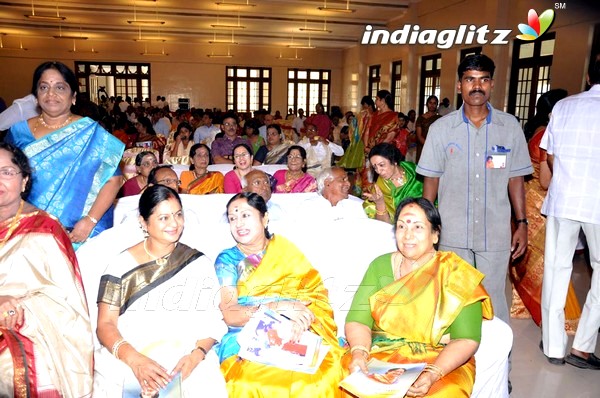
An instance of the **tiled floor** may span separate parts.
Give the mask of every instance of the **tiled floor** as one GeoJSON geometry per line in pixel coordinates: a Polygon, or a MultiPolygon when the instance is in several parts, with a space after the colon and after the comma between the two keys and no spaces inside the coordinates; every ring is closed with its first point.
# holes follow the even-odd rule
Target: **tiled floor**
{"type": "MultiPolygon", "coordinates": [[[[549,364],[538,347],[540,339],[540,330],[532,320],[511,319],[511,324],[514,335],[514,339],[512,355],[512,370],[510,376],[513,387],[511,398],[543,398],[550,397],[587,398],[600,398],[600,370],[587,370],[579,369],[569,365],[559,366],[549,364]]],[[[582,255],[576,255],[574,261],[574,273],[572,278],[581,306],[585,301],[585,296],[589,287],[590,269],[582,255]]],[[[596,355],[600,357],[600,344],[596,349],[596,355]]],[[[570,336],[568,348],[573,340],[570,336]]]]}

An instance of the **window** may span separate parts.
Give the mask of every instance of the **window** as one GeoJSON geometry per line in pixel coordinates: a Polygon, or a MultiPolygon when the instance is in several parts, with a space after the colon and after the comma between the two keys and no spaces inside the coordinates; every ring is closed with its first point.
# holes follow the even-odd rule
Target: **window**
{"type": "Polygon", "coordinates": [[[251,112],[263,109],[269,109],[271,96],[271,68],[227,66],[226,71],[227,101],[227,109],[237,112],[251,112]]]}
{"type": "Polygon", "coordinates": [[[122,96],[124,100],[128,96],[132,98],[139,98],[140,102],[147,98],[151,98],[150,87],[150,82],[151,76],[149,63],[141,63],[87,62],[75,61],[75,67],[76,75],[79,82],[79,89],[81,93],[87,93],[91,101],[98,103],[101,95],[108,97],[113,96],[122,96]]]}
{"type": "Polygon", "coordinates": [[[520,120],[522,127],[535,113],[535,106],[538,98],[544,93],[551,89],[550,78],[550,70],[552,62],[555,40],[555,32],[547,33],[538,40],[532,41],[525,41],[515,40],[513,52],[512,69],[509,91],[508,112],[517,116],[520,120]]]}
{"type": "Polygon", "coordinates": [[[421,68],[421,84],[419,101],[421,105],[421,110],[420,115],[427,111],[425,102],[428,97],[435,94],[439,100],[440,92],[440,86],[441,64],[442,61],[441,54],[436,54],[434,55],[422,57],[421,68]]]}
{"type": "Polygon", "coordinates": [[[392,94],[394,101],[394,111],[399,112],[401,108],[401,83],[402,65],[402,61],[396,61],[392,63],[391,84],[392,94]]]}
{"type": "Polygon", "coordinates": [[[329,99],[330,95],[330,82],[331,70],[288,69],[288,108],[292,108],[296,113],[299,108],[304,109],[307,115],[311,114],[315,109],[317,103],[322,103],[324,107],[325,112],[328,112],[329,99]]]}
{"type": "MultiPolygon", "coordinates": [[[[459,63],[465,58],[470,55],[481,54],[482,52],[482,47],[473,47],[475,48],[470,48],[461,50],[460,52],[460,56],[459,63]]],[[[456,98],[456,109],[458,109],[462,106],[463,102],[462,96],[461,93],[457,93],[456,98]]],[[[457,78],[458,80],[458,75],[457,78]]]]}
{"type": "Polygon", "coordinates": [[[374,65],[369,67],[369,77],[368,81],[369,87],[369,92],[372,98],[374,99],[377,93],[380,89],[380,81],[381,65],[374,65]]]}

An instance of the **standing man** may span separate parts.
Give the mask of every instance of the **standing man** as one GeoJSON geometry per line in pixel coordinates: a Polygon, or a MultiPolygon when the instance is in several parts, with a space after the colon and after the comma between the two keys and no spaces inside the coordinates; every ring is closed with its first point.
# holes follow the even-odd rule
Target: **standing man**
{"type": "Polygon", "coordinates": [[[525,199],[524,176],[533,172],[525,138],[521,128],[515,117],[493,108],[488,102],[494,85],[493,76],[495,68],[494,62],[484,54],[467,56],[459,65],[457,89],[461,93],[464,103],[462,108],[432,123],[416,172],[425,176],[423,197],[433,201],[438,197],[439,210],[442,217],[443,231],[440,238],[440,250],[453,251],[485,274],[484,285],[491,297],[496,316],[508,323],[509,315],[505,289],[505,284],[510,257],[516,258],[525,253],[527,246],[527,225],[525,199]],[[516,228],[511,240],[511,203],[516,222],[516,228]],[[486,160],[490,155],[493,161],[486,168],[486,160]]]}
{"type": "Polygon", "coordinates": [[[579,368],[600,369],[600,359],[594,355],[600,324],[600,176],[600,93],[600,53],[590,63],[587,79],[591,87],[589,91],[568,97],[558,102],[554,107],[540,147],[547,150],[549,166],[553,173],[548,192],[541,210],[547,217],[546,226],[545,257],[542,291],[542,316],[543,350],[550,363],[562,365],[566,362],[579,368]],[[567,339],[564,310],[569,282],[571,278],[574,254],[580,229],[584,231],[589,248],[591,266],[593,270],[590,287],[570,353],[565,358],[567,339]]]}
{"type": "Polygon", "coordinates": [[[305,119],[306,121],[306,117],[304,115],[304,111],[301,107],[298,110],[298,116],[294,119],[292,123],[292,127],[295,131],[297,135],[300,139],[303,138],[304,124],[305,119]]]}
{"type": "Polygon", "coordinates": [[[328,115],[324,111],[324,107],[322,103],[317,103],[316,108],[316,113],[307,118],[304,122],[304,126],[308,129],[308,125],[311,124],[317,127],[318,134],[321,138],[326,139],[330,138],[331,129],[333,128],[333,124],[331,120],[328,115]]]}

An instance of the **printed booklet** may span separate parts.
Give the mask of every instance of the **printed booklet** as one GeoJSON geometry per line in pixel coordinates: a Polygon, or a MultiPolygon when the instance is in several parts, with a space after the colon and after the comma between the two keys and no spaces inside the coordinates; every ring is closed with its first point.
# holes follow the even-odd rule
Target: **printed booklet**
{"type": "Polygon", "coordinates": [[[312,374],[316,372],[331,347],[323,343],[323,339],[316,334],[309,331],[304,331],[298,343],[291,340],[293,322],[284,316],[268,309],[258,310],[238,334],[238,342],[240,346],[239,356],[248,360],[289,370],[312,374]]]}
{"type": "Polygon", "coordinates": [[[367,363],[369,374],[367,375],[360,371],[354,372],[339,383],[341,387],[360,398],[400,398],[404,397],[409,388],[419,376],[425,367],[427,363],[405,364],[399,364],[386,362],[373,358],[367,363]]]}

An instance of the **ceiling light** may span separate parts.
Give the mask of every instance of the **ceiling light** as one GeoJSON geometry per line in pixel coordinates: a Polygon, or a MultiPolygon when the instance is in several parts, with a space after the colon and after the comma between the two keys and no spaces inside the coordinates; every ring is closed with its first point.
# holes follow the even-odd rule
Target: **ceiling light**
{"type": "Polygon", "coordinates": [[[300,57],[298,57],[297,49],[295,52],[295,56],[293,57],[286,57],[282,56],[282,54],[280,51],[280,55],[275,59],[284,60],[296,61],[300,61],[303,59],[300,57]]]}
{"type": "Polygon", "coordinates": [[[163,20],[139,20],[135,19],[137,20],[127,20],[127,23],[135,26],[146,25],[163,25],[167,22],[163,20]]]}
{"type": "Polygon", "coordinates": [[[209,40],[208,43],[211,44],[226,44],[235,45],[239,45],[239,42],[227,40],[219,39],[215,40],[209,40]]]}
{"type": "Polygon", "coordinates": [[[229,24],[215,23],[216,24],[211,24],[211,27],[221,29],[245,29],[246,27],[242,25],[233,25],[229,24]]]}
{"type": "Polygon", "coordinates": [[[73,48],[69,50],[68,51],[68,52],[75,53],[88,53],[97,54],[98,52],[92,46],[92,49],[88,51],[84,50],[77,50],[75,41],[73,41],[73,48]]]}
{"type": "Polygon", "coordinates": [[[292,37],[292,43],[289,45],[287,45],[288,48],[303,49],[315,49],[316,47],[311,44],[311,37],[309,36],[307,44],[294,44],[293,39],[292,37]]]}
{"type": "Polygon", "coordinates": [[[299,28],[299,30],[305,32],[324,33],[332,33],[332,31],[327,29],[321,28],[322,29],[316,28],[308,28],[304,27],[306,28],[299,28]]]}
{"type": "Polygon", "coordinates": [[[245,29],[246,27],[242,25],[241,26],[239,13],[238,11],[237,24],[237,25],[222,23],[219,21],[219,17],[217,14],[217,20],[215,24],[211,24],[211,27],[219,29],[245,29]]]}
{"type": "Polygon", "coordinates": [[[226,54],[215,54],[214,51],[209,54],[207,54],[207,57],[212,58],[232,58],[233,56],[230,52],[229,46],[226,54]]]}
{"type": "Polygon", "coordinates": [[[212,58],[233,58],[233,55],[231,54],[207,54],[207,57],[212,58]]]}
{"type": "Polygon", "coordinates": [[[353,13],[357,10],[351,9],[349,7],[349,0],[347,0],[347,3],[346,8],[332,7],[327,7],[327,2],[328,1],[324,0],[324,6],[320,7],[318,7],[319,10],[324,11],[334,12],[343,13],[353,13]]]}
{"type": "Polygon", "coordinates": [[[42,21],[61,21],[66,20],[66,17],[58,16],[46,16],[30,14],[27,14],[24,16],[30,19],[42,21]]]}
{"type": "Polygon", "coordinates": [[[164,48],[162,51],[157,53],[153,53],[145,51],[141,53],[140,54],[140,55],[147,56],[167,56],[170,54],[166,53],[165,54],[164,48]]]}
{"type": "Polygon", "coordinates": [[[299,28],[300,31],[305,32],[325,33],[332,33],[332,31],[328,29],[327,28],[327,23],[326,19],[324,19],[323,28],[310,28],[307,26],[308,22],[306,17],[305,19],[305,23],[304,27],[299,28]]]}
{"type": "Polygon", "coordinates": [[[232,29],[231,35],[231,39],[226,40],[224,39],[217,39],[216,31],[213,35],[213,39],[208,41],[209,44],[223,44],[238,45],[239,43],[240,42],[236,42],[234,38],[234,33],[232,29]]]}
{"type": "Polygon", "coordinates": [[[256,5],[257,4],[249,3],[249,0],[247,0],[246,3],[231,2],[221,1],[216,1],[215,4],[219,6],[227,6],[246,7],[255,7],[256,5]]]}
{"type": "Polygon", "coordinates": [[[27,51],[28,49],[23,47],[22,41],[20,39],[20,47],[5,47],[3,43],[2,36],[6,35],[4,33],[0,33],[0,50],[12,50],[23,51],[27,51]]]}
{"type": "Polygon", "coordinates": [[[67,35],[56,35],[52,38],[59,39],[80,40],[86,40],[89,38],[85,36],[67,35]]]}
{"type": "Polygon", "coordinates": [[[30,19],[42,21],[61,21],[66,19],[66,17],[64,17],[60,16],[58,8],[58,4],[57,2],[56,9],[56,16],[50,15],[36,15],[33,0],[32,1],[32,10],[31,14],[25,14],[24,16],[30,19]]]}
{"type": "Polygon", "coordinates": [[[316,47],[317,46],[309,45],[289,45],[286,47],[290,48],[299,49],[315,49],[316,47]]]}
{"type": "Polygon", "coordinates": [[[133,41],[138,42],[166,42],[166,39],[158,38],[136,38],[138,39],[133,39],[133,41]]]}

